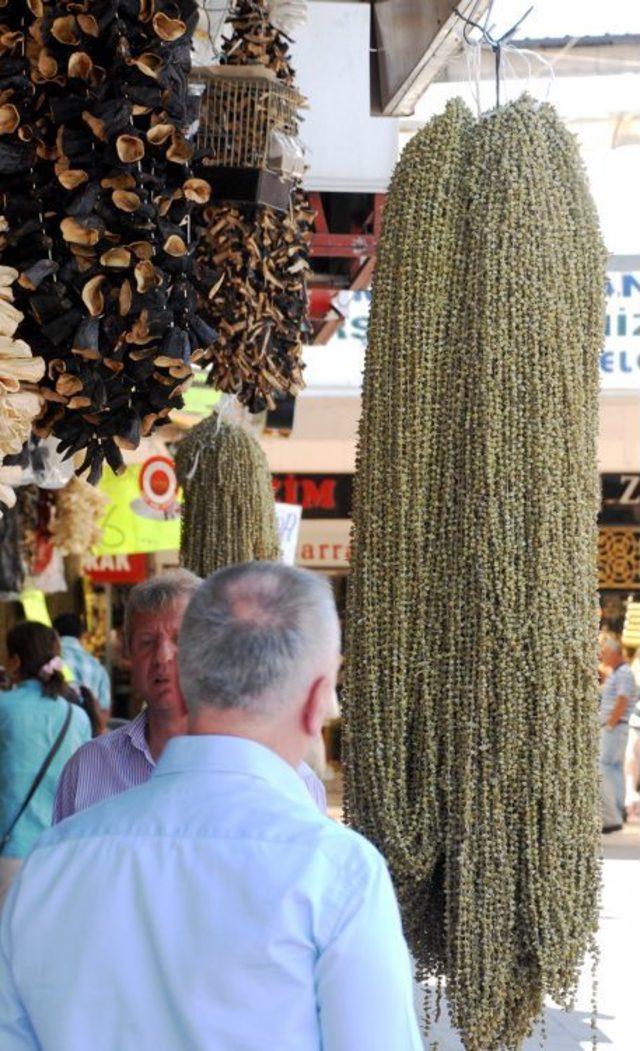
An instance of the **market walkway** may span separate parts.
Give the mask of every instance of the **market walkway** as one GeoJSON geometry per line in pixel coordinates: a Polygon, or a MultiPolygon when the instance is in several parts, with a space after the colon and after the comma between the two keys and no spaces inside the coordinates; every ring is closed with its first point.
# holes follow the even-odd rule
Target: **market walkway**
{"type": "MultiPolygon", "coordinates": [[[[637,1051],[640,1047],[640,821],[625,827],[624,831],[603,838],[604,861],[602,915],[599,939],[601,958],[598,970],[598,1045],[604,1051],[637,1051]]],[[[592,1047],[591,1016],[591,971],[586,967],[580,984],[575,1011],[568,1014],[550,1005],[546,1015],[547,1039],[545,1046],[546,1051],[589,1051],[592,1047]]],[[[434,1048],[437,1040],[437,1051],[463,1051],[462,1044],[445,1020],[434,1027],[424,1048],[434,1048]]],[[[340,781],[329,784],[330,813],[337,819],[340,815],[340,781]]],[[[522,1051],[539,1051],[542,1045],[539,1033],[525,1043],[522,1051]]],[[[417,1002],[422,997],[416,986],[417,1002]]]]}

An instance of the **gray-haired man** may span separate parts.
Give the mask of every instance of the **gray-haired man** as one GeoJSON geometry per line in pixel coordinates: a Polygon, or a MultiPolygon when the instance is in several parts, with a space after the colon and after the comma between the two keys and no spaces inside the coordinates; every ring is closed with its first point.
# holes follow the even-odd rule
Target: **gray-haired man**
{"type": "Polygon", "coordinates": [[[223,570],[208,578],[196,592],[185,614],[180,639],[180,682],[189,709],[189,735],[170,739],[149,782],[71,818],[42,835],[11,890],[0,925],[0,1045],[4,1051],[90,1048],[94,1051],[215,1049],[225,1051],[420,1051],[422,1045],[413,1010],[410,966],[393,891],[382,857],[366,840],[318,812],[295,770],[320,727],[334,688],[339,659],[339,625],[329,585],[320,577],[279,564],[254,563],[223,570]],[[95,902],[109,899],[109,909],[96,909],[95,902]]]}
{"type": "MultiPolygon", "coordinates": [[[[149,778],[168,740],[175,736],[186,733],[187,713],[179,685],[177,660],[179,632],[187,605],[201,583],[200,578],[184,568],[167,571],[132,588],[125,614],[125,637],[131,659],[131,678],[135,693],[146,701],[146,707],[132,722],[109,734],[95,738],[77,751],[65,767],[58,785],[53,814],[53,824],[110,796],[144,783],[149,778]]],[[[326,810],[326,795],[322,782],[306,764],[302,762],[299,773],[320,809],[326,810]]]]}

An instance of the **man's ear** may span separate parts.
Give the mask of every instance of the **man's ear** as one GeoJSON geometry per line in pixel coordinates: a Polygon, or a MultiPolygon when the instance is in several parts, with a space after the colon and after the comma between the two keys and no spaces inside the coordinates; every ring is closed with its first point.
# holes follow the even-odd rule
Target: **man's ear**
{"type": "Polygon", "coordinates": [[[328,678],[322,677],[314,681],[310,688],[301,714],[304,731],[309,737],[315,737],[321,732],[326,716],[331,695],[332,687],[328,678]]]}

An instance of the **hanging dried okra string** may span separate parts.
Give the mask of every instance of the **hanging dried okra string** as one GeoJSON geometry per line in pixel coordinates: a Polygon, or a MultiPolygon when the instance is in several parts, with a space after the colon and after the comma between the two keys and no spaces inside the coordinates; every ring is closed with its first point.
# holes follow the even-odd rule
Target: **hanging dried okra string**
{"type": "Polygon", "coordinates": [[[253,560],[272,560],[280,557],[271,477],[264,453],[255,438],[238,425],[222,422],[215,413],[207,419],[196,425],[179,444],[176,456],[177,475],[184,494],[181,536],[181,564],[202,577],[223,566],[253,560]]]}
{"type": "Polygon", "coordinates": [[[345,704],[346,787],[348,819],[378,844],[389,860],[401,900],[406,930],[422,975],[444,975],[449,1008],[467,1051],[517,1049],[541,1013],[546,994],[568,1008],[597,924],[598,866],[595,522],[598,506],[596,459],[598,359],[603,329],[604,250],[575,142],[552,110],[525,97],[474,122],[460,101],[453,102],[406,147],[392,181],[378,256],[365,378],[354,514],[354,559],[347,620],[345,704]]]}

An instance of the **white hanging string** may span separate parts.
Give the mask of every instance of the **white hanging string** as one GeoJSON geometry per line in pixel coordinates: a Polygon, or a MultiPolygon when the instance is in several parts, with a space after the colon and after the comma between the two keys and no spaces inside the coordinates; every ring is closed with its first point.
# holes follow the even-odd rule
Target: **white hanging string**
{"type": "MultiPolygon", "coordinates": [[[[224,393],[214,411],[216,419],[215,435],[218,435],[224,422],[237,422],[241,422],[242,408],[233,394],[224,393]],[[233,420],[234,413],[237,419],[233,420]]],[[[196,449],[194,457],[186,477],[188,481],[192,480],[198,467],[201,449],[196,449]]]]}
{"type": "Polygon", "coordinates": [[[546,89],[542,101],[548,102],[555,80],[555,72],[553,63],[540,53],[529,49],[520,47],[511,39],[511,35],[525,19],[532,9],[528,10],[510,31],[497,41],[493,36],[493,26],[488,25],[492,4],[483,25],[461,16],[460,21],[465,23],[465,28],[458,32],[464,47],[467,71],[467,80],[479,117],[482,112],[481,86],[483,52],[490,51],[496,64],[495,82],[497,95],[507,80],[514,81],[520,88],[523,76],[517,67],[516,59],[521,58],[526,66],[526,91],[534,95],[533,81],[546,73],[547,77],[546,89]],[[539,63],[539,70],[535,71],[535,62],[539,63]],[[472,34],[478,34],[475,38],[472,34]]]}
{"type": "Polygon", "coordinates": [[[544,101],[548,103],[556,78],[555,71],[553,63],[541,53],[530,49],[518,47],[517,44],[509,43],[505,50],[505,56],[509,60],[514,56],[522,57],[527,63],[528,74],[527,89],[533,93],[533,81],[540,79],[547,73],[547,82],[544,101]],[[532,60],[537,61],[541,67],[538,73],[534,72],[532,60]]]}
{"type": "Polygon", "coordinates": [[[192,464],[186,477],[189,482],[195,475],[199,461],[200,455],[200,451],[201,450],[197,449],[192,464]]]}
{"type": "Polygon", "coordinates": [[[465,46],[465,55],[467,70],[467,79],[472,92],[478,118],[480,117],[482,112],[481,86],[482,47],[480,42],[476,42],[465,46]]]}
{"type": "Polygon", "coordinates": [[[199,23],[194,34],[194,45],[193,49],[195,56],[194,65],[205,65],[216,63],[220,56],[218,41],[231,7],[231,0],[198,0],[200,11],[199,23]]]}

